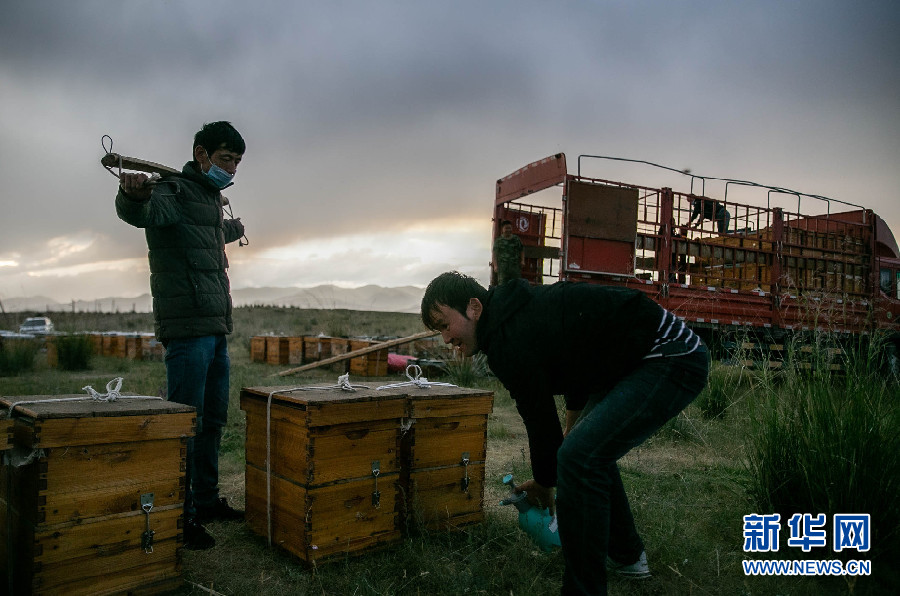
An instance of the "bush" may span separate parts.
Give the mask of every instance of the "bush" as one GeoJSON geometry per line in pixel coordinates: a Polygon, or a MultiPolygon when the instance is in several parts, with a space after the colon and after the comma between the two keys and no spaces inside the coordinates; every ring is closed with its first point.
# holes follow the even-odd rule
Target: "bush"
{"type": "Polygon", "coordinates": [[[73,335],[63,335],[56,338],[57,357],[59,369],[68,371],[85,370],[90,368],[89,364],[92,353],[92,345],[90,337],[84,334],[75,334],[73,335]]]}
{"type": "Polygon", "coordinates": [[[16,375],[34,370],[35,358],[39,350],[37,342],[33,340],[18,340],[0,343],[0,376],[9,376],[16,375]]]}

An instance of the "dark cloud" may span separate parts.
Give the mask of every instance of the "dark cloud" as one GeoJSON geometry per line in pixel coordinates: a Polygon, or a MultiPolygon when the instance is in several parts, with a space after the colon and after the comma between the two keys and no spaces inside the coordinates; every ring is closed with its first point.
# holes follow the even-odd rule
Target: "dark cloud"
{"type": "MultiPolygon", "coordinates": [[[[99,252],[138,257],[145,253],[141,232],[117,220],[112,205],[116,182],[99,168],[101,134],[112,134],[118,151],[180,168],[189,157],[191,136],[205,120],[230,119],[244,134],[249,148],[234,187],[227,192],[253,243],[239,253],[244,261],[280,245],[387,230],[400,235],[417,222],[461,218],[490,221],[494,180],[535,159],[566,150],[573,172],[579,153],[634,157],[715,176],[738,177],[863,202],[900,228],[900,207],[888,197],[900,181],[893,162],[900,149],[896,23],[900,12],[896,3],[794,2],[472,2],[236,2],[134,0],[118,3],[104,1],[8,2],[0,26],[0,156],[4,163],[3,242],[0,253],[46,254],[49,239],[96,232],[94,248],[66,258],[100,260],[99,252]]],[[[646,173],[606,162],[597,175],[645,181],[646,173]]],[[[0,294],[16,291],[2,286],[6,268],[0,267],[0,294]]],[[[366,269],[345,268],[348,280],[366,269]]]]}

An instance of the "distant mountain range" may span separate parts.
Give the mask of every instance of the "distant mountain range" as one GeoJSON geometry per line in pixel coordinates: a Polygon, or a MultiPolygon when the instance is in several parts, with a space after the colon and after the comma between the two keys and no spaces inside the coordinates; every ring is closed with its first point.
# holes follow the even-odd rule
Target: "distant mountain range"
{"type": "MultiPolygon", "coordinates": [[[[275,287],[232,289],[232,295],[234,306],[289,306],[307,309],[344,309],[353,310],[414,313],[418,312],[424,289],[413,286],[387,287],[372,285],[349,289],[330,285],[321,285],[312,288],[275,287]]],[[[143,294],[137,297],[109,297],[90,301],[80,300],[64,303],[42,296],[7,298],[2,300],[3,309],[7,312],[57,312],[61,311],[92,312],[150,312],[152,305],[150,294],[143,294]]]]}

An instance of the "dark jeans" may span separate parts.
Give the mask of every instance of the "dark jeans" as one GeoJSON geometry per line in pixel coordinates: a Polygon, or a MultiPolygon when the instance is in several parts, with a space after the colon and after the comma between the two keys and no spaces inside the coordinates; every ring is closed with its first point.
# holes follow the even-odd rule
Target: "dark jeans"
{"type": "Polygon", "coordinates": [[[637,561],[644,547],[635,525],[616,462],[631,449],[640,444],[688,405],[706,386],[709,365],[707,352],[703,351],[683,356],[647,360],[616,384],[606,395],[592,395],[578,422],[564,440],[558,452],[557,507],[560,538],[566,566],[562,594],[606,594],[606,556],[626,565],[637,561]]]}
{"type": "Polygon", "coordinates": [[[730,217],[730,212],[722,208],[716,215],[717,228],[719,233],[726,233],[728,232],[730,217]]]}
{"type": "Polygon", "coordinates": [[[195,407],[197,411],[197,428],[195,437],[188,441],[184,507],[186,517],[194,517],[196,504],[211,505],[218,499],[218,461],[222,432],[227,420],[229,396],[229,378],[230,362],[225,335],[167,340],[165,358],[169,400],[195,407]]]}

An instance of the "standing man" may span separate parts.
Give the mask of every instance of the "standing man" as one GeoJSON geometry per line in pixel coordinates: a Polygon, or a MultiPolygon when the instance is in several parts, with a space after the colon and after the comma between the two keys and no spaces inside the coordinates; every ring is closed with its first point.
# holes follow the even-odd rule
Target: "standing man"
{"type": "Polygon", "coordinates": [[[524,267],[524,248],[520,238],[512,233],[513,228],[510,220],[502,220],[501,225],[501,234],[494,242],[492,254],[492,260],[493,270],[497,277],[497,285],[503,285],[507,280],[520,278],[524,267]]]}
{"type": "Polygon", "coordinates": [[[649,570],[643,543],[637,531],[616,462],[684,409],[706,386],[709,359],[701,339],[674,316],[637,290],[561,281],[548,286],[530,286],[524,279],[486,290],[476,280],[454,271],[437,276],[427,287],[421,305],[422,320],[428,328],[440,332],[443,340],[468,356],[480,351],[486,354],[490,368],[509,391],[526,426],[534,478],[516,487],[533,505],[557,510],[562,552],[566,563],[562,594],[606,594],[607,568],[627,577],[649,577],[649,570]],[[560,424],[553,395],[565,395],[567,411],[564,431],[560,424]]]}
{"type": "Polygon", "coordinates": [[[214,546],[215,540],[204,529],[202,523],[243,519],[243,512],[232,508],[218,494],[218,459],[222,432],[227,420],[230,363],[225,336],[233,331],[232,311],[225,245],[244,236],[244,227],[239,219],[224,219],[222,189],[230,186],[245,149],[244,139],[229,122],[221,121],[207,124],[194,136],[192,161],[186,163],[181,173],[165,176],[151,187],[145,174],[122,174],[115,204],[119,218],[135,227],[144,228],[148,247],[156,334],[166,349],[168,400],[196,407],[197,413],[197,430],[187,447],[184,544],[187,549],[205,549],[214,546]]]}

